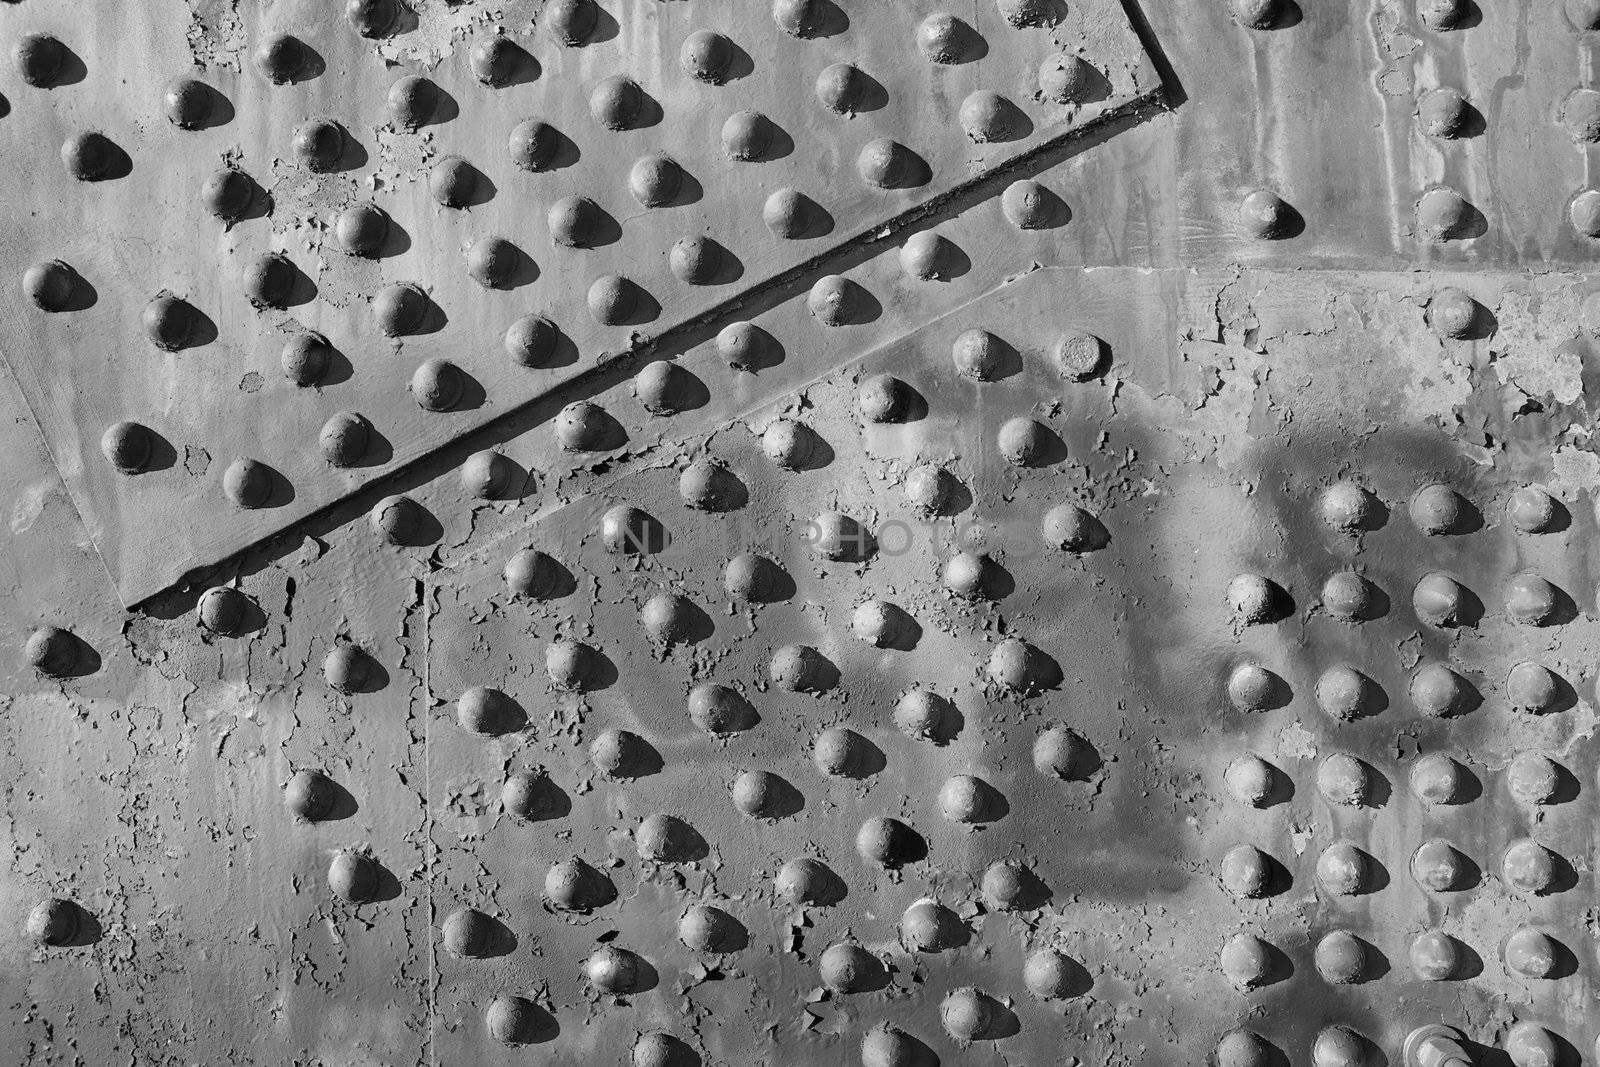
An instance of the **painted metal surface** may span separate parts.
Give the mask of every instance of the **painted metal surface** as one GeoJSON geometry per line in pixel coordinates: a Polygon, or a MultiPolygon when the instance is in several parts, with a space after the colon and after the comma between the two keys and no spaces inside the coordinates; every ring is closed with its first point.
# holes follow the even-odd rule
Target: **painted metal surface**
{"type": "MultiPolygon", "coordinates": [[[[237,374],[282,375],[278,341],[220,368],[221,343],[140,363],[102,323],[35,335],[121,306],[97,280],[94,306],[45,315],[12,286],[1,347],[21,384],[4,392],[7,670],[0,747],[6,790],[1,1061],[24,1063],[1194,1064],[1582,1064],[1596,1057],[1594,890],[1596,617],[1594,397],[1600,290],[1589,275],[1582,84],[1593,45],[1584,8],[1279,4],[1103,11],[1105,27],[1135,28],[1168,110],[1069,132],[1010,165],[982,153],[972,182],[866,208],[820,169],[815,197],[858,221],[788,245],[745,220],[767,185],[712,187],[680,210],[742,257],[738,306],[663,299],[659,341],[579,344],[577,362],[501,380],[503,315],[474,311],[394,348],[350,310],[405,261],[465,274],[463,217],[515,239],[545,224],[544,173],[513,176],[485,205],[401,217],[412,247],[362,266],[327,244],[328,180],[274,169],[272,213],[231,227],[209,256],[240,263],[258,229],[317,266],[315,302],[215,321],[220,336],[345,314],[372,356],[315,393],[273,379],[232,409],[215,392],[237,374]],[[217,457],[300,440],[300,408],[379,386],[395,457],[266,509],[227,510],[217,457]],[[149,388],[200,411],[226,445],[191,483],[218,523],[193,519],[105,464],[103,399],[149,388]],[[405,383],[435,353],[471,370],[485,403],[467,412],[421,414],[405,383]],[[1444,184],[1462,193],[1469,230],[1430,237],[1424,194],[1444,184]],[[163,592],[203,554],[219,566],[163,592]],[[68,391],[41,370],[71,364],[68,391]]],[[[417,135],[382,129],[337,196],[425,202],[425,167],[543,93],[562,130],[594,123],[590,93],[620,62],[663,109],[661,124],[595,137],[678,136],[682,102],[665,88],[698,5],[625,5],[580,47],[551,42],[587,5],[462,4],[121,8],[95,27],[44,0],[0,10],[9,47],[34,31],[72,42],[82,80],[39,89],[27,48],[1,84],[17,209],[0,253],[18,280],[58,226],[110,275],[190,271],[193,285],[237,294],[237,280],[201,261],[126,235],[165,219],[165,201],[94,220],[74,199],[156,178],[141,171],[84,189],[24,180],[27,155],[104,108],[151,115],[138,137],[180,144],[156,99],[108,93],[107,71],[152,87],[183,70],[220,85],[237,113],[203,135],[245,139],[246,156],[291,137],[296,117],[251,107],[388,116],[395,79],[419,71],[451,94],[459,113],[417,135]],[[294,32],[324,59],[317,77],[268,88],[256,52],[268,29],[294,32]],[[499,25],[538,62],[490,92],[503,53],[475,51],[499,25]]],[[[718,24],[754,63],[808,65],[766,109],[815,105],[817,56],[868,70],[892,102],[879,112],[788,119],[793,167],[823,166],[890,113],[960,146],[947,109],[895,112],[931,67],[914,45],[921,9],[779,4],[718,24]],[[786,17],[811,11],[840,33],[758,47],[786,17]]],[[[550,257],[671,269],[668,238],[630,216],[612,246],[545,253],[531,284],[471,299],[583,308],[590,279],[550,257]]],[[[983,59],[940,69],[948,102],[992,76],[1011,86],[1039,64],[994,42],[1064,40],[1006,22],[1010,1],[957,13],[991,43],[983,59]]]]}

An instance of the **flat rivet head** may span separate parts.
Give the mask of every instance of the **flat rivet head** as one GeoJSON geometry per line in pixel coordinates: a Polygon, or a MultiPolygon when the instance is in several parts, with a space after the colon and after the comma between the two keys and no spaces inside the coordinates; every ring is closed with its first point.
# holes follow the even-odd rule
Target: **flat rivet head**
{"type": "Polygon", "coordinates": [[[155,438],[151,430],[139,423],[131,421],[120,421],[108,427],[101,438],[101,450],[106,459],[120,474],[135,475],[145,471],[153,455],[155,438]]]}

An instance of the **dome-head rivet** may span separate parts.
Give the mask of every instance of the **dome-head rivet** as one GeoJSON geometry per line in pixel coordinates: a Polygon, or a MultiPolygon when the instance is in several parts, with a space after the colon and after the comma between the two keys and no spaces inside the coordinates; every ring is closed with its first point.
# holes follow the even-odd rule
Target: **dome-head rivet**
{"type": "Polygon", "coordinates": [[[345,468],[354,466],[362,460],[366,454],[373,432],[370,425],[364,417],[354,412],[340,412],[330,418],[324,425],[319,434],[319,449],[326,461],[334,467],[345,468]]]}
{"type": "Polygon", "coordinates": [[[120,473],[127,475],[137,475],[147,470],[155,451],[156,435],[147,427],[135,421],[120,421],[107,428],[101,439],[101,451],[108,462],[120,473]]]}
{"type": "Polygon", "coordinates": [[[280,362],[285,378],[294,385],[301,387],[311,387],[321,384],[328,372],[332,362],[333,352],[332,346],[322,334],[310,331],[302,331],[294,335],[285,343],[281,353],[280,362]]]}

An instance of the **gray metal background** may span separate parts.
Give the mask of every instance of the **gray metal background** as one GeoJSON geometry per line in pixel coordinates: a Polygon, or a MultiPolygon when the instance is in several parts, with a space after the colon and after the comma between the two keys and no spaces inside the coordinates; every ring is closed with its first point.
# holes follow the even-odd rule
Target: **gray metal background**
{"type": "MultiPolygon", "coordinates": [[[[1472,10],[1463,28],[1433,33],[1408,4],[1293,7],[1272,30],[1243,29],[1220,2],[1099,13],[1137,29],[1165,110],[1136,106],[789,275],[750,207],[707,186],[705,221],[775,279],[723,314],[663,301],[664,319],[686,323],[634,357],[597,338],[546,397],[511,379],[495,345],[529,292],[452,321],[427,341],[369,345],[352,317],[351,380],[307,397],[276,378],[276,321],[261,325],[239,295],[235,272],[252,245],[303,249],[324,291],[371,294],[339,254],[293,232],[327,204],[244,223],[222,245],[162,162],[190,137],[218,150],[248,143],[243,165],[271,174],[295,123],[313,111],[345,109],[380,175],[416,202],[412,150],[373,132],[400,72],[426,69],[450,86],[460,116],[431,129],[440,140],[512,121],[538,100],[585,121],[587,86],[624,57],[638,79],[676,77],[675,53],[618,34],[610,57],[577,64],[538,27],[538,4],[417,3],[415,28],[381,43],[362,42],[337,8],[220,2],[92,10],[28,0],[0,10],[5,37],[55,32],[84,59],[85,77],[50,91],[26,87],[8,66],[1,91],[7,275],[61,254],[95,283],[102,301],[55,339],[11,281],[5,331],[5,644],[16,649],[2,719],[8,862],[0,893],[6,1063],[293,1064],[626,1063],[640,1033],[671,1032],[707,1064],[860,1062],[863,1036],[888,1022],[913,1034],[945,1063],[1197,1063],[1246,1026],[1272,1042],[1276,1062],[1350,1063],[1316,1039],[1327,1026],[1364,1035],[1355,1059],[1398,1063],[1401,1040],[1423,1022],[1462,1025],[1486,1061],[1501,1058],[1512,1023],[1531,1020],[1555,1034],[1562,1063],[1593,1057],[1600,1014],[1594,1009],[1595,574],[1587,551],[1600,475],[1593,444],[1593,247],[1568,221],[1568,201],[1587,185],[1588,153],[1559,121],[1562,100],[1589,75],[1593,41],[1552,4],[1472,10]],[[339,488],[297,483],[294,516],[230,511],[216,488],[220,467],[277,440],[292,454],[322,415],[371,404],[401,460],[423,457],[385,480],[339,488]],[[146,385],[205,411],[241,411],[237,437],[177,418],[160,429],[182,453],[207,449],[208,471],[172,497],[112,483],[95,443],[146,385]],[[214,313],[220,335],[252,339],[164,357],[136,333],[137,310],[170,270],[239,304],[237,319],[214,313]],[[247,53],[265,26],[293,27],[328,60],[284,112],[249,110],[267,96],[247,53]],[[60,174],[63,132],[117,117],[135,172],[121,185],[78,186],[60,174]],[[403,390],[425,356],[449,354],[484,383],[492,411],[419,414],[403,390]],[[159,115],[159,87],[182,72],[230,89],[234,122],[181,137],[159,115]],[[498,22],[540,60],[541,77],[492,93],[465,78],[471,43],[498,22]],[[803,534],[819,512],[908,533],[862,566],[819,560],[803,534]],[[606,868],[620,897],[581,920],[546,907],[545,873],[574,854],[606,868]],[[726,743],[711,740],[687,719],[685,693],[707,679],[744,690],[761,722],[726,743]],[[729,604],[722,565],[759,544],[793,577],[795,595],[752,611],[729,604]],[[1065,677],[1031,699],[994,687],[984,670],[994,646],[1016,635],[1053,657],[1065,677]],[[1472,241],[1424,242],[1415,232],[1415,202],[1438,184],[1456,187],[1483,215],[1486,231],[1472,241]],[[1015,588],[990,605],[953,599],[939,583],[939,562],[981,544],[1009,573],[1015,588]],[[561,559],[576,581],[567,596],[544,603],[513,602],[501,570],[514,551],[536,546],[561,559]],[[711,630],[694,646],[653,648],[638,621],[648,595],[676,590],[696,601],[711,630]],[[929,856],[892,876],[857,856],[862,820],[890,813],[916,827],[929,856]],[[823,857],[849,894],[837,905],[800,912],[774,899],[773,875],[802,854],[823,857]],[[937,898],[967,921],[967,945],[937,954],[909,952],[898,936],[904,910],[921,896],[937,898]],[[1483,619],[1455,630],[1431,627],[1412,611],[1412,587],[1444,570],[1477,593],[1483,619]],[[875,992],[823,994],[817,960],[825,947],[853,941],[891,968],[889,987],[875,992]],[[632,782],[610,782],[593,769],[587,747],[601,730],[624,727],[647,738],[663,768],[632,782]],[[1088,781],[1055,782],[1034,769],[1034,737],[1060,722],[1082,733],[1102,761],[1088,781]],[[809,745],[821,729],[847,724],[883,752],[883,768],[863,781],[829,779],[809,745]],[[939,1015],[944,997],[973,985],[1010,1007],[1002,1035],[966,1045],[949,1036],[939,1015]],[[721,957],[694,952],[678,939],[677,919],[692,902],[715,902],[744,923],[749,945],[721,957]],[[646,361],[671,358],[704,386],[691,409],[650,415],[635,397],[631,375],[646,361]],[[1342,725],[1316,706],[1316,678],[1348,663],[1374,678],[1387,705],[1342,725]],[[945,746],[906,737],[893,705],[914,684],[950,695],[964,716],[945,746]],[[640,860],[633,837],[642,818],[672,812],[710,846],[704,860],[669,866],[640,860]],[[1320,492],[1336,479],[1366,484],[1387,505],[1387,523],[1356,539],[1328,528],[1320,492]],[[486,740],[461,729],[454,702],[469,685],[503,688],[522,707],[527,728],[486,740]],[[618,502],[648,510],[674,537],[657,555],[615,557],[594,532],[618,502]],[[1318,887],[1316,857],[1335,840],[1353,841],[1382,865],[1374,891],[1336,899],[1318,887]],[[1550,893],[1518,895],[1500,877],[1500,853],[1531,835],[1572,867],[1550,893]],[[777,416],[806,420],[831,449],[831,463],[786,473],[762,452],[759,434],[777,416]],[[990,328],[1017,349],[1011,376],[981,384],[956,377],[949,354],[964,329],[990,328]],[[918,463],[943,463],[968,488],[970,506],[925,522],[905,502],[903,480],[918,463]],[[1429,483],[1446,482],[1475,504],[1482,526],[1455,536],[1425,536],[1407,503],[1429,483]],[[1426,716],[1407,697],[1417,667],[1447,661],[1482,702],[1454,719],[1426,716]],[[1008,915],[983,902],[979,882],[995,860],[1027,863],[1050,889],[1043,907],[1008,915]],[[545,650],[560,637],[587,641],[612,665],[603,687],[581,695],[555,692],[545,650]],[[618,449],[578,455],[560,448],[551,422],[585,396],[621,425],[618,449]],[[1096,512],[1110,543],[1081,557],[1042,549],[1038,525],[1059,502],[1096,512]],[[1288,590],[1295,609],[1282,622],[1243,627],[1227,611],[1234,575],[1260,572],[1288,590]],[[655,972],[651,988],[618,999],[593,990],[581,972],[600,944],[643,956],[655,972]],[[899,604],[922,635],[912,650],[876,650],[851,632],[853,607],[869,597],[899,604]],[[1418,130],[1417,93],[1447,84],[1481,112],[1483,129],[1454,142],[1418,130]],[[1328,575],[1354,567],[1386,593],[1382,616],[1356,625],[1329,617],[1319,594],[1328,575]],[[1425,839],[1449,838],[1478,868],[1473,884],[1432,894],[1411,876],[1411,855],[1425,839]],[[685,507],[681,471],[717,457],[746,487],[747,501],[716,516],[685,507]],[[988,780],[1006,799],[1004,816],[972,829],[939,811],[941,783],[956,773],[988,780]],[[258,626],[240,639],[208,634],[194,605],[204,588],[234,583],[260,606],[258,626]],[[817,697],[769,684],[778,648],[803,642],[837,666],[838,686],[817,697]],[[1085,969],[1088,988],[1045,1002],[1028,994],[1022,961],[1037,947],[1056,946],[1085,969]],[[1253,933],[1280,951],[1278,980],[1252,992],[1235,988],[1218,956],[1235,934],[1253,933]],[[1418,756],[1457,757],[1478,783],[1463,804],[1428,807],[1410,788],[1418,756]],[[508,774],[539,767],[564,796],[557,818],[518,824],[500,806],[508,774]],[[1515,625],[1504,608],[1513,576],[1532,571],[1572,601],[1556,626],[1515,625]],[[1275,188],[1304,218],[1304,232],[1263,242],[1243,232],[1238,205],[1256,187],[1275,188]],[[1236,900],[1220,880],[1230,848],[1253,844],[1284,867],[1275,895],[1236,900]],[[860,382],[888,371],[918,390],[918,418],[866,425],[856,410],[860,382]],[[529,475],[520,500],[476,500],[458,468],[490,445],[529,475]],[[780,774],[804,799],[771,822],[740,815],[731,785],[750,769],[780,774]],[[1382,780],[1365,807],[1333,805],[1318,791],[1318,771],[1331,754],[1359,756],[1382,780]],[[1355,985],[1319,975],[1312,950],[1327,932],[1365,938],[1383,962],[1355,985]],[[368,852],[386,871],[378,901],[352,906],[329,893],[328,865],[342,849],[368,852]],[[296,821],[281,798],[296,769],[323,770],[347,792],[335,819],[296,821]],[[1505,681],[1513,663],[1547,664],[1573,689],[1541,717],[1511,708],[1505,681]],[[36,626],[70,628],[88,646],[75,678],[34,671],[20,652],[36,626]],[[1424,981],[1407,955],[1416,934],[1442,928],[1477,960],[1456,981],[1424,981]],[[1230,796],[1223,771],[1253,751],[1275,765],[1293,789],[1253,810],[1230,796]],[[441,944],[440,925],[458,906],[493,915],[502,954],[459,959],[441,944]],[[385,543],[367,513],[386,493],[406,492],[438,525],[410,546],[385,543]],[[1064,459],[1017,471],[995,445],[1007,419],[1047,424],[1064,459]],[[1512,797],[1506,768],[1517,754],[1540,752],[1569,774],[1553,804],[1512,797]],[[1566,953],[1552,979],[1514,974],[1501,958],[1517,927],[1549,933],[1566,953]],[[747,319],[778,342],[760,373],[735,371],[718,355],[716,330],[747,319]],[[1022,178],[1051,188],[1071,211],[1039,230],[1018,230],[1001,195],[1022,178]],[[1482,305],[1482,328],[1469,340],[1441,339],[1425,313],[1445,287],[1465,288],[1482,305]],[[1064,382],[1049,363],[1067,330],[1090,330],[1108,343],[1105,373],[1064,382]],[[42,899],[74,900],[83,918],[75,945],[40,947],[27,936],[27,913],[42,899]],[[1511,493],[1540,484],[1565,503],[1560,529],[1520,534],[1505,517],[1511,493]],[[943,282],[910,277],[900,247],[918,229],[934,228],[959,250],[943,282]],[[1226,691],[1239,663],[1257,662],[1287,684],[1279,707],[1241,712],[1226,691]],[[828,327],[808,307],[808,290],[824,274],[854,280],[862,321],[828,327]],[[540,1006],[529,1045],[495,1042],[484,1017],[495,997],[521,996],[540,1006]],[[329,651],[354,644],[379,668],[367,686],[343,696],[323,676],[329,651]],[[125,235],[162,219],[173,244],[142,248],[125,235]],[[167,581],[197,565],[221,564],[177,587],[167,581]]],[[[812,71],[792,89],[797,116],[826,61],[860,58],[896,100],[922,76],[904,35],[923,10],[844,4],[851,28],[821,43],[778,35],[764,6],[727,24],[755,60],[812,71]]],[[[382,278],[436,269],[439,287],[460,286],[462,236],[504,227],[538,261],[545,193],[503,186],[465,228],[392,209],[415,242],[405,262],[381,265],[382,278]]],[[[697,4],[604,4],[622,26],[660,17],[692,25],[697,4]]],[[[835,115],[796,119],[796,154],[837,152],[835,115]]],[[[1012,32],[986,0],[961,13],[993,40],[1012,32]]],[[[640,262],[659,260],[677,232],[638,232],[640,262]]],[[[541,292],[574,300],[568,274],[546,269],[541,292]]],[[[595,150],[623,168],[639,149],[595,150]]]]}

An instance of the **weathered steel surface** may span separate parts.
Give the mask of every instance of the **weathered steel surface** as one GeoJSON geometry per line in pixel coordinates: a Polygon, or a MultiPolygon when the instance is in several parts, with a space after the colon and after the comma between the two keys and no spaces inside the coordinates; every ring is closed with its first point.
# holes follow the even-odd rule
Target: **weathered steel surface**
{"type": "MultiPolygon", "coordinates": [[[[668,234],[643,207],[613,246],[531,252],[539,278],[501,294],[464,281],[468,237],[543,235],[546,178],[611,188],[637,149],[589,148],[568,171],[494,174],[496,197],[461,214],[433,206],[421,175],[430,153],[478,156],[544,99],[553,123],[632,143],[722,123],[700,99],[811,109],[821,67],[854,61],[888,92],[882,111],[789,120],[796,152],[762,167],[826,165],[891,115],[960,144],[947,109],[898,110],[931,69],[908,34],[926,11],[841,3],[846,32],[779,41],[765,4],[720,24],[753,60],[748,84],[668,92],[697,5],[607,5],[616,34],[572,50],[549,42],[557,6],[427,3],[369,42],[339,6],[192,4],[83,13],[30,0],[0,10],[9,48],[28,32],[55,33],[85,64],[50,90],[6,73],[9,195],[5,271],[80,248],[94,306],[46,315],[11,291],[0,346],[25,388],[3,390],[4,642],[16,650],[0,721],[5,797],[0,1062],[71,1064],[1195,1064],[1582,1064],[1596,1058],[1594,890],[1597,456],[1592,442],[1600,288],[1587,274],[1586,126],[1572,122],[1593,46],[1582,5],[1267,5],[1272,29],[1247,26],[1260,7],[1188,4],[1115,18],[1142,30],[1171,112],[1082,131],[948,195],[930,187],[846,224],[852,179],[816,178],[837,228],[785,246],[758,221],[767,183],[703,188],[668,234]],[[315,114],[343,114],[370,158],[333,179],[268,167],[274,211],[231,227],[168,218],[186,157],[87,186],[37,179],[30,160],[77,128],[122,121],[156,157],[197,137],[269,159],[315,114]],[[703,230],[740,255],[746,273],[697,304],[684,288],[654,323],[597,329],[574,363],[501,377],[506,310],[569,307],[583,324],[590,258],[668,278],[671,242],[703,230]],[[302,487],[279,508],[229,511],[218,479],[234,454],[303,449],[343,390],[382,413],[394,459],[302,487]],[[153,474],[114,477],[100,450],[106,398],[167,395],[220,439],[187,513],[150,486],[153,474]],[[237,305],[210,346],[160,356],[107,278],[168,275],[237,305]],[[449,325],[392,347],[356,306],[408,262],[423,270],[449,325]],[[315,228],[356,193],[389,203],[411,247],[358,265],[315,228]],[[368,353],[319,392],[280,383],[278,331],[289,317],[368,353]],[[317,299],[277,315],[252,312],[227,268],[279,246],[316,279],[317,299]],[[485,390],[477,409],[419,414],[404,385],[427,355],[449,355],[485,390]],[[183,70],[224,90],[236,112],[224,126],[183,134],[162,117],[158,90],[183,70]],[[410,70],[447,88],[460,113],[418,135],[384,131],[390,84],[410,70]],[[589,92],[623,64],[663,111],[658,126],[600,133],[589,92]],[[270,29],[293,30],[323,57],[318,77],[269,89],[251,57],[270,29]],[[472,48],[499,25],[538,59],[537,75],[491,91],[474,82],[472,48]],[[1459,190],[1484,228],[1436,240],[1419,231],[1418,202],[1438,184],[1459,190]],[[1418,120],[1455,113],[1422,91],[1453,86],[1477,109],[1442,139],[1418,120]],[[202,557],[225,565],[127,610],[202,557]],[[1052,213],[1024,214],[1023,178],[1061,198],[1052,213]],[[348,491],[349,497],[253,550],[235,551],[348,491]],[[263,385],[231,408],[217,388],[253,372],[263,385]],[[767,64],[785,73],[770,101],[754,90],[767,64]]],[[[959,12],[990,41],[984,59],[943,69],[948,103],[989,77],[1022,78],[1006,2],[959,12]]]]}
{"type": "Polygon", "coordinates": [[[7,291],[8,352],[126,601],[142,601],[193,569],[225,558],[607,359],[766,286],[795,267],[945,200],[975,178],[1150,104],[1159,82],[1115,0],[1095,0],[1012,27],[995,12],[958,32],[939,62],[919,48],[919,28],[934,6],[879,5],[849,17],[833,6],[794,36],[778,17],[740,18],[738,4],[640,5],[614,15],[580,4],[566,38],[527,4],[426,6],[415,29],[368,40],[353,31],[337,5],[217,10],[191,21],[182,3],[117,9],[88,41],[73,31],[72,13],[11,12],[12,33],[52,33],[81,52],[82,75],[15,94],[4,274],[19,278],[35,260],[61,260],[82,279],[61,309],[46,312],[7,291]],[[111,139],[126,161],[96,181],[60,179],[62,143],[93,129],[111,139]],[[159,438],[135,476],[101,455],[101,433],[126,418],[159,438]],[[196,320],[165,351],[145,335],[159,293],[180,297],[196,320]],[[179,75],[195,78],[208,112],[189,130],[162,116],[163,94],[179,75]],[[206,191],[219,172],[259,187],[233,222],[213,217],[206,191]],[[286,381],[285,349],[309,331],[325,340],[324,370],[286,381]],[[1085,65],[1064,103],[1043,95],[1040,71],[1065,58],[1085,65]],[[328,454],[329,420],[356,414],[367,428],[337,461],[328,454]],[[283,33],[315,53],[272,80],[277,54],[262,51],[283,33]],[[229,469],[253,461],[262,487],[230,494],[229,469]],[[443,205],[445,167],[467,167],[473,185],[443,205]],[[304,150],[316,131],[335,144],[328,160],[304,150]],[[481,50],[498,41],[510,58],[491,70],[481,50]],[[709,47],[690,38],[714,33],[728,57],[709,47]],[[94,352],[94,376],[81,373],[84,352],[94,352]]]}

